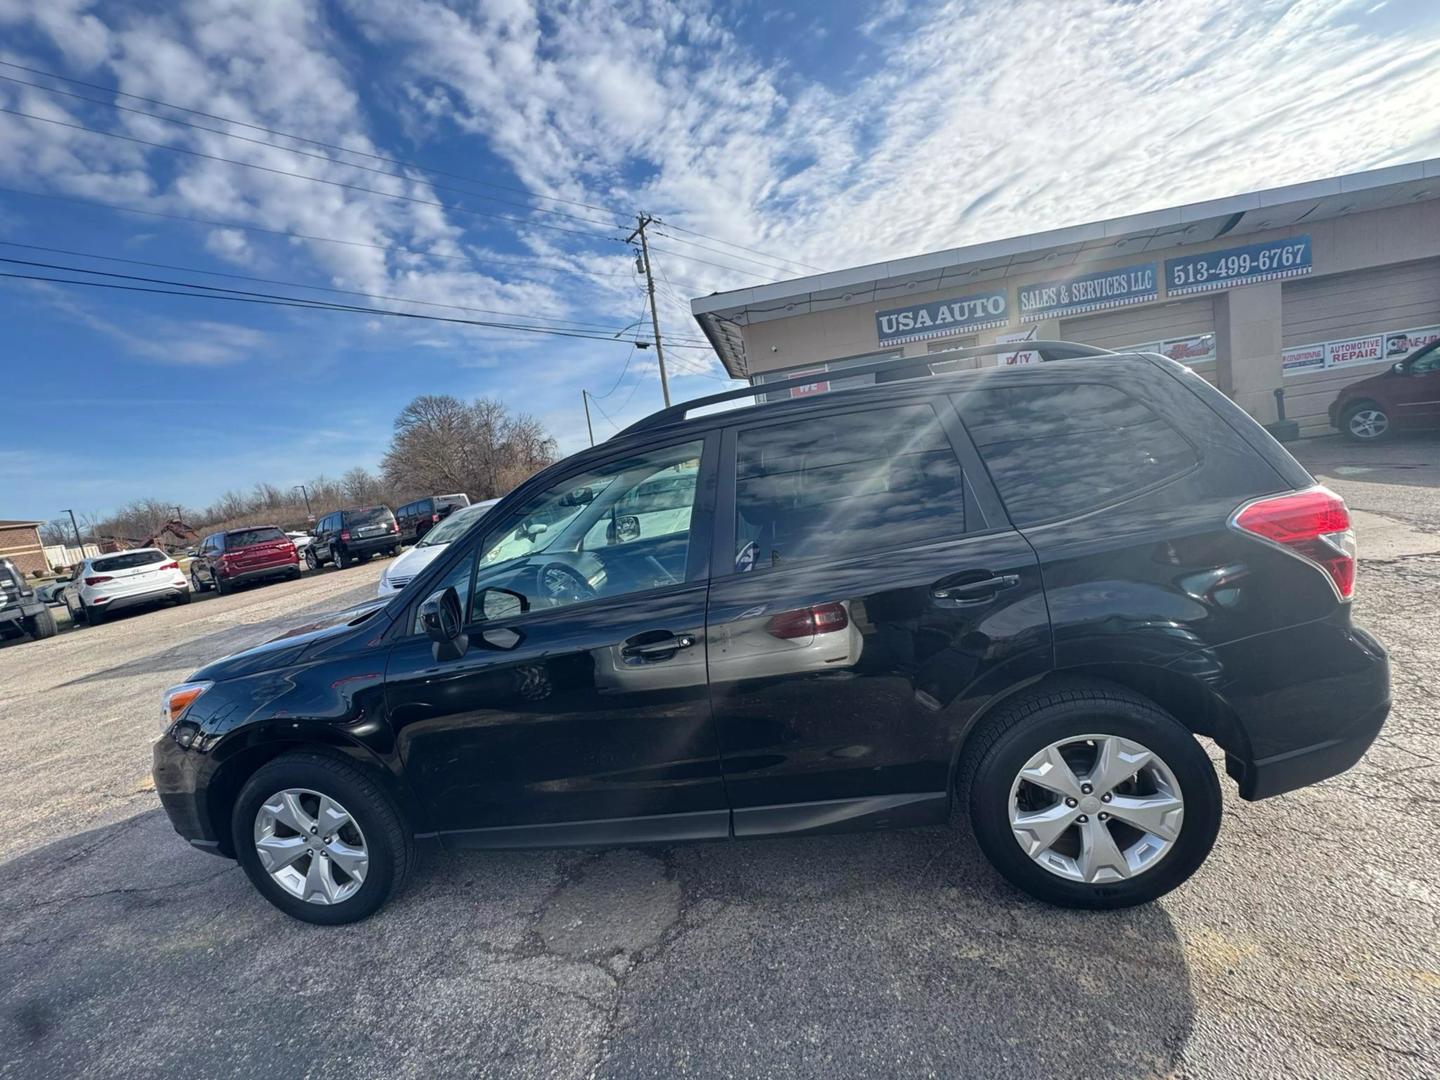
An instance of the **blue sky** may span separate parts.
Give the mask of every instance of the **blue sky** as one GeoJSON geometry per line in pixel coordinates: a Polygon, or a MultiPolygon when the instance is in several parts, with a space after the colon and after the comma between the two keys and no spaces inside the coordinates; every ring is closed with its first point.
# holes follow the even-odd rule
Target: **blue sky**
{"type": "MultiPolygon", "coordinates": [[[[473,318],[570,324],[606,335],[640,319],[644,297],[617,227],[643,208],[672,226],[656,239],[663,330],[674,335],[672,392],[683,399],[722,388],[722,373],[688,314],[688,298],[721,289],[1440,154],[1440,6],[1426,0],[1145,2],[778,3],[635,0],[613,3],[176,0],[165,5],[87,0],[0,0],[0,60],[377,156],[345,154],[0,65],[0,187],[64,198],[0,192],[0,257],[473,318]],[[197,274],[202,270],[404,298],[385,302],[197,274]],[[27,81],[219,129],[208,132],[50,92],[27,81]],[[394,167],[384,157],[455,175],[394,167]],[[328,185],[265,170],[307,173],[328,185]]],[[[578,391],[589,388],[618,425],[660,404],[653,358],[622,343],[1,279],[0,517],[51,518],[64,508],[101,512],[143,495],[195,505],[263,480],[283,485],[379,461],[396,411],[418,392],[495,396],[546,421],[566,451],[586,443],[578,391]]],[[[3,272],[76,276],[10,262],[3,272]]]]}

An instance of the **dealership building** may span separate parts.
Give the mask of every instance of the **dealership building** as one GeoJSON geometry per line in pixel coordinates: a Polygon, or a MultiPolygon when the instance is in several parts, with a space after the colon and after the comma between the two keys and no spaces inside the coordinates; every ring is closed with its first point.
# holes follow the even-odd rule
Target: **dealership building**
{"type": "Polygon", "coordinates": [[[1440,336],[1440,158],[813,275],[694,299],[692,311],[731,376],[757,383],[814,374],[814,382],[785,392],[794,396],[847,385],[844,369],[889,358],[935,354],[974,344],[1015,343],[1015,351],[957,362],[962,367],[1037,362],[1023,347],[1024,338],[1069,340],[1116,350],[1160,351],[1190,366],[1265,424],[1276,420],[1276,389],[1283,388],[1287,417],[1299,421],[1302,436],[1328,432],[1327,407],[1344,385],[1379,372],[1440,336]]]}

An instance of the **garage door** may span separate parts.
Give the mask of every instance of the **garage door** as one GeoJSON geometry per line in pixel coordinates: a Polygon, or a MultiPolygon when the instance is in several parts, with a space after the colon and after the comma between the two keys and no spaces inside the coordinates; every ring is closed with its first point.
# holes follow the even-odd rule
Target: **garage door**
{"type": "MultiPolygon", "coordinates": [[[[1282,287],[1283,344],[1288,349],[1440,325],[1440,258],[1349,273],[1287,282],[1282,287]]],[[[1329,430],[1327,408],[1344,386],[1383,370],[1390,360],[1381,355],[1377,360],[1286,376],[1285,381],[1287,416],[1300,422],[1302,435],[1322,434],[1329,430]]]]}
{"type": "Polygon", "coordinates": [[[1064,320],[1059,324],[1062,339],[1118,350],[1140,347],[1154,350],[1169,342],[1168,352],[1191,365],[1210,382],[1215,382],[1213,298],[1206,298],[1133,307],[1098,315],[1064,320]]]}

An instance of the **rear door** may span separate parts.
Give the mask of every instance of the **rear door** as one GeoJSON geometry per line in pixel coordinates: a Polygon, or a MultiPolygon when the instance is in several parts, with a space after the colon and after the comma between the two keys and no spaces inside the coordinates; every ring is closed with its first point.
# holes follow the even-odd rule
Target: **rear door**
{"type": "Polygon", "coordinates": [[[725,433],[707,634],[710,686],[737,835],[938,820],[947,813],[950,769],[964,723],[995,690],[1043,673],[1050,664],[1049,626],[1035,554],[1006,521],[947,400],[899,391],[894,403],[809,411],[733,427],[725,433]]]}

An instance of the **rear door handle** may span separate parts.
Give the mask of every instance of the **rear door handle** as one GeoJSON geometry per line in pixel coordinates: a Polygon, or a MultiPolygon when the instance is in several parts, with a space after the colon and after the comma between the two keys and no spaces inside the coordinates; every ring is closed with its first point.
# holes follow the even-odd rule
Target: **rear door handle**
{"type": "Polygon", "coordinates": [[[1001,590],[1018,586],[1020,581],[1019,574],[995,574],[982,579],[953,584],[941,582],[932,587],[931,594],[933,599],[946,605],[955,607],[974,606],[988,602],[1001,590]]]}
{"type": "Polygon", "coordinates": [[[681,649],[692,647],[696,640],[694,636],[689,634],[673,635],[657,640],[622,645],[621,653],[622,657],[637,662],[668,659],[681,649]]]}

